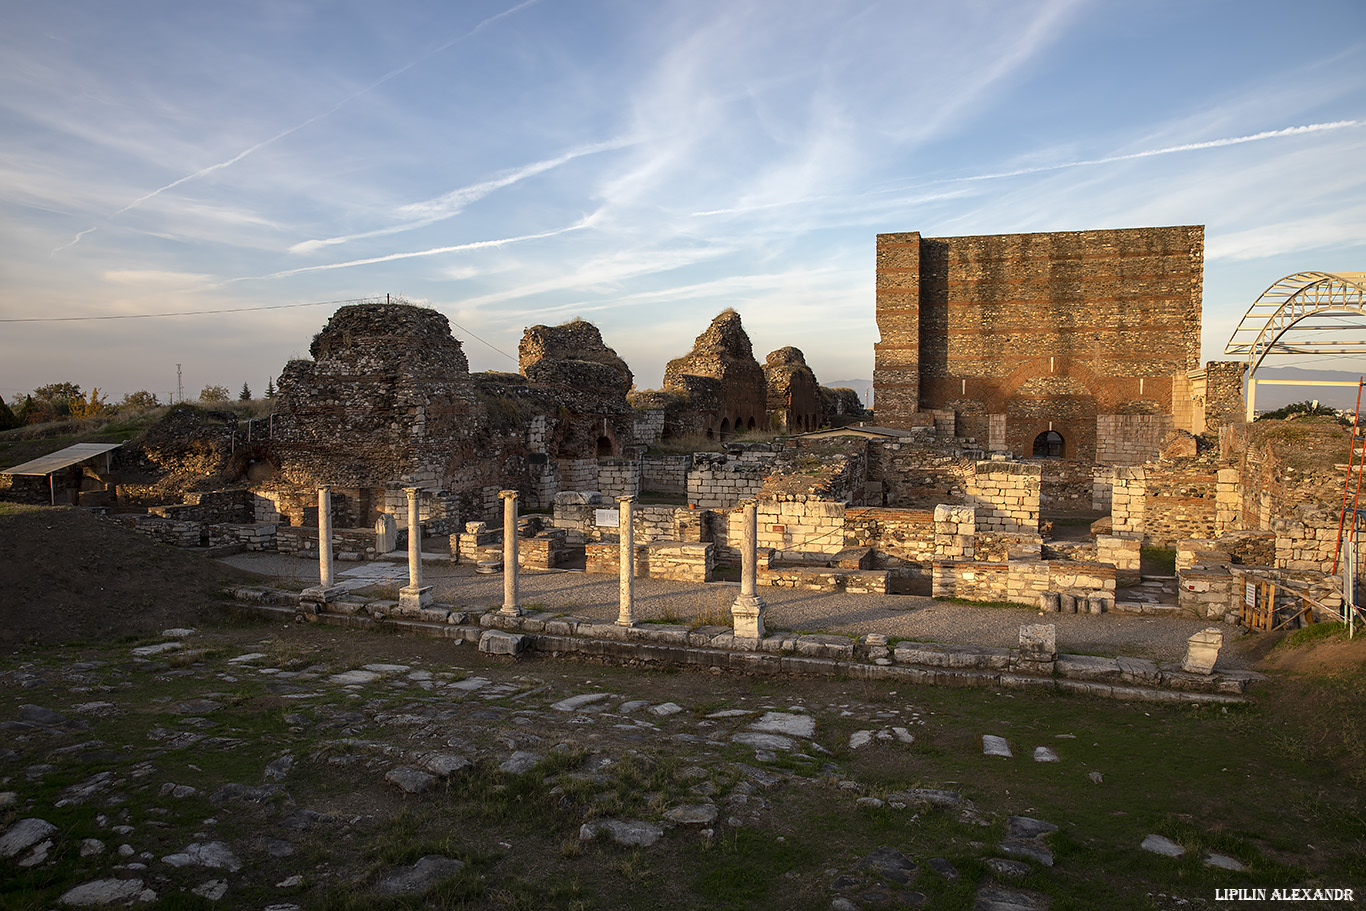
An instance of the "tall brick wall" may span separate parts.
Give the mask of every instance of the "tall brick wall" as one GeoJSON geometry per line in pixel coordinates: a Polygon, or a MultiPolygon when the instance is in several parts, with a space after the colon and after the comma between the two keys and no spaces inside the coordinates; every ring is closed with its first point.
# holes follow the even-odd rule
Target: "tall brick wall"
{"type": "Polygon", "coordinates": [[[1030,456],[1036,436],[1050,430],[1063,435],[1065,457],[1095,462],[1098,448],[1096,417],[1102,414],[1172,414],[1174,377],[1198,366],[1203,252],[1202,226],[1172,227],[924,239],[918,233],[878,235],[877,318],[881,339],[875,347],[874,385],[879,424],[908,428],[924,422],[914,414],[931,410],[954,410],[979,438],[991,439],[991,416],[1005,415],[1004,445],[1018,456],[1030,456]]]}

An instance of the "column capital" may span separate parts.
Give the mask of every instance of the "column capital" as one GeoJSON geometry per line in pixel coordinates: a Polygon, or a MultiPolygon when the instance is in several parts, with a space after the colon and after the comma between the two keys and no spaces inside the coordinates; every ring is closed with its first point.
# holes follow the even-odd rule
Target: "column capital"
{"type": "Polygon", "coordinates": [[[626,495],[624,496],[615,497],[616,502],[623,504],[632,504],[635,500],[635,495],[626,495]]]}
{"type": "Polygon", "coordinates": [[[403,489],[405,493],[410,499],[415,497],[418,495],[420,488],[416,487],[405,487],[403,489]]]}
{"type": "Polygon", "coordinates": [[[519,496],[519,492],[516,490],[500,490],[498,494],[499,498],[506,500],[511,499],[515,499],[519,496]]]}
{"type": "Polygon", "coordinates": [[[330,493],[330,485],[324,484],[317,487],[318,493],[330,493]]]}

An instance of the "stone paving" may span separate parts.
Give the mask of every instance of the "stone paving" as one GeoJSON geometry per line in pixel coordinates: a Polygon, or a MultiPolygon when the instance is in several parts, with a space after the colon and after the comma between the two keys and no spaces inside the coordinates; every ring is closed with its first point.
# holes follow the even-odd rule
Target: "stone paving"
{"type": "MultiPolygon", "coordinates": [[[[269,652],[240,647],[214,661],[198,633],[168,629],[161,643],[129,649],[126,661],[95,661],[6,675],[6,688],[21,694],[17,711],[0,714],[9,745],[0,750],[0,809],[13,820],[0,835],[0,864],[26,870],[78,859],[85,878],[59,897],[67,908],[149,904],[179,890],[217,903],[252,881],[266,856],[299,864],[273,882],[278,901],[254,905],[272,911],[300,909],[307,888],[329,874],[295,851],[300,832],[346,823],[333,814],[296,806],[288,795],[292,784],[329,766],[360,771],[413,800],[451,780],[489,766],[511,775],[537,775],[554,758],[587,744],[579,766],[551,773],[562,788],[607,781],[615,765],[638,747],[663,748],[688,757],[678,776],[692,784],[685,799],[653,818],[589,818],[578,835],[648,851],[664,838],[715,838],[727,831],[763,825],[771,811],[771,796],[784,788],[832,786],[857,807],[905,812],[949,811],[965,824],[992,826],[993,816],[956,791],[913,787],[875,793],[848,773],[816,739],[827,718],[854,725],[849,750],[911,748],[926,722],[924,710],[910,704],[810,703],[756,696],[748,706],[711,711],[665,699],[645,700],[590,686],[571,694],[512,665],[486,664],[473,674],[410,663],[369,662],[350,667],[312,666],[294,671],[272,664],[269,652]],[[284,703],[289,729],[326,735],[307,757],[284,747],[249,780],[211,783],[211,793],[165,776],[158,767],[173,751],[234,751],[244,742],[220,721],[232,690],[257,684],[284,703]],[[88,734],[94,720],[116,718],[135,709],[120,700],[130,672],[178,680],[197,692],[165,703],[167,723],[152,727],[140,752],[110,758],[109,766],[64,788],[49,807],[27,796],[31,786],[106,748],[88,734]],[[173,850],[148,849],[168,805],[203,796],[220,810],[173,850]],[[43,816],[81,804],[98,805],[97,834],[73,843],[43,816]],[[217,838],[218,814],[258,815],[263,829],[251,840],[217,838]],[[138,819],[122,808],[130,792],[146,793],[155,805],[138,819]],[[748,762],[721,758],[732,744],[753,752],[748,762]],[[37,751],[45,761],[14,764],[37,751]]],[[[946,858],[912,858],[883,846],[848,869],[827,870],[833,910],[923,904],[918,877],[958,878],[958,871],[946,858]]],[[[1048,839],[1058,828],[1045,820],[1013,815],[999,844],[983,846],[982,859],[991,873],[976,892],[977,911],[1033,911],[1050,906],[1046,897],[1011,883],[1055,862],[1048,839]]],[[[461,871],[458,858],[426,856],[384,872],[372,888],[378,895],[415,895],[461,871]]],[[[1017,759],[1008,738],[983,731],[980,738],[985,761],[1064,762],[1051,745],[1015,742],[1027,758],[1017,759]]],[[[1154,833],[1133,848],[1179,858],[1183,848],[1154,833]]],[[[1204,863],[1234,871],[1242,868],[1234,858],[1211,854],[1204,863]]]]}

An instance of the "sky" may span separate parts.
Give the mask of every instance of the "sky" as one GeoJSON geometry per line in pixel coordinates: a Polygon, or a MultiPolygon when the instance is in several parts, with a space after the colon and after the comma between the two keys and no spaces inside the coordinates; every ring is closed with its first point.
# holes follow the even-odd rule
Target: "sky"
{"type": "Polygon", "coordinates": [[[1204,359],[1216,359],[1244,311],[1271,283],[1292,272],[1366,270],[1366,5],[1358,0],[889,0],[524,0],[439,2],[292,0],[211,3],[0,0],[0,393],[6,400],[44,384],[70,381],[111,396],[147,389],[166,399],[180,384],[189,399],[209,383],[261,393],[343,302],[399,297],[444,312],[475,370],[513,370],[524,327],[587,318],[649,389],[723,308],[738,309],[759,357],[785,344],[801,347],[821,382],[872,377],[876,234],[909,231],[938,236],[1205,224],[1204,359]]]}

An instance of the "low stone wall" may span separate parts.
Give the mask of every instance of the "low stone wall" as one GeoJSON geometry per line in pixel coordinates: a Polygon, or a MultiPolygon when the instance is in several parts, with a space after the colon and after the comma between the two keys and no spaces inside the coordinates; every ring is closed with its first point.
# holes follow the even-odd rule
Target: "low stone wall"
{"type": "MultiPolygon", "coordinates": [[[[692,582],[709,582],[714,578],[715,552],[712,544],[699,544],[680,542],[657,541],[646,544],[635,544],[636,577],[692,582]]],[[[585,544],[586,572],[620,576],[620,541],[603,541],[585,544]]]]}
{"type": "Polygon", "coordinates": [[[746,452],[737,457],[719,453],[698,453],[693,455],[693,464],[687,478],[687,500],[700,508],[727,508],[758,495],[777,455],[770,453],[746,452]]]}
{"type": "Polygon", "coordinates": [[[969,505],[975,506],[976,525],[979,530],[1002,532],[1037,531],[1039,524],[1041,485],[1041,470],[1038,464],[997,461],[977,462],[966,498],[969,505]]]}
{"type": "Polygon", "coordinates": [[[1142,542],[1141,538],[1112,535],[1096,535],[1096,562],[1113,565],[1116,570],[1117,585],[1122,586],[1133,585],[1141,580],[1141,552],[1142,542]]]}
{"type": "Polygon", "coordinates": [[[124,515],[116,517],[118,521],[139,533],[173,546],[182,547],[197,547],[206,546],[209,542],[208,526],[202,522],[166,518],[155,515],[124,515]]]}
{"type": "Polygon", "coordinates": [[[821,569],[786,566],[779,566],[760,571],[757,576],[758,584],[773,587],[833,592],[888,594],[890,571],[884,570],[821,569]]]}
{"type": "Polygon", "coordinates": [[[692,456],[688,454],[674,456],[660,455],[645,455],[641,461],[641,492],[686,496],[688,491],[688,477],[692,464],[692,456]]]}
{"type": "Polygon", "coordinates": [[[277,526],[273,523],[247,523],[243,524],[220,523],[208,525],[209,546],[214,547],[229,545],[241,545],[245,550],[257,552],[272,552],[277,550],[276,538],[277,526]]]}
{"type": "Polygon", "coordinates": [[[519,568],[531,570],[546,570],[553,569],[567,562],[570,550],[566,542],[566,532],[561,529],[547,529],[530,538],[519,538],[517,560],[519,568]]]}
{"type": "Polygon", "coordinates": [[[844,526],[844,541],[845,545],[873,548],[876,568],[904,569],[913,575],[928,576],[928,566],[935,556],[936,538],[935,514],[932,510],[873,507],[846,510],[844,526]]]}
{"type": "Polygon", "coordinates": [[[636,496],[641,490],[641,462],[629,459],[599,459],[598,464],[598,481],[597,488],[605,498],[612,499],[623,496],[636,496]]]}
{"type": "MultiPolygon", "coordinates": [[[[1042,537],[1036,533],[978,533],[974,539],[973,552],[964,556],[977,562],[991,562],[1004,563],[1010,560],[1038,560],[1042,558],[1042,537]]],[[[940,559],[953,559],[946,554],[940,559]]]]}
{"type": "Polygon", "coordinates": [[[959,598],[972,601],[1007,602],[1034,605],[1039,602],[1039,595],[1049,591],[1081,596],[1097,593],[1108,593],[1112,598],[1117,587],[1114,567],[1106,564],[1069,561],[1012,561],[1004,563],[937,561],[933,563],[933,595],[937,598],[959,598]]]}
{"type": "MultiPolygon", "coordinates": [[[[339,560],[372,560],[376,558],[376,536],[373,529],[334,529],[332,533],[332,545],[334,557],[339,560]]],[[[280,525],[276,531],[276,548],[279,553],[303,557],[317,557],[319,553],[318,539],[319,529],[280,525]]]]}

